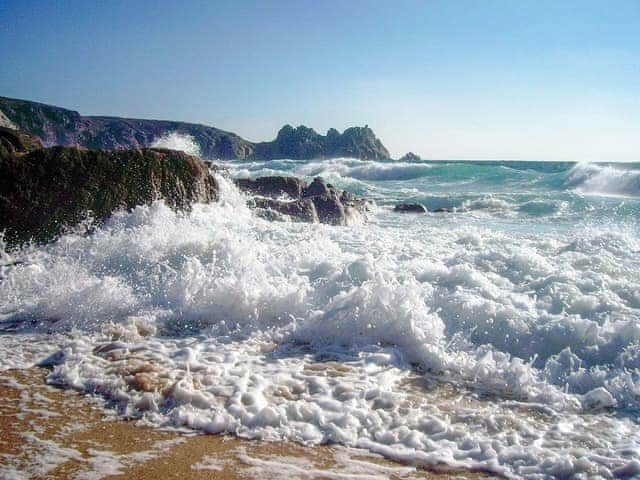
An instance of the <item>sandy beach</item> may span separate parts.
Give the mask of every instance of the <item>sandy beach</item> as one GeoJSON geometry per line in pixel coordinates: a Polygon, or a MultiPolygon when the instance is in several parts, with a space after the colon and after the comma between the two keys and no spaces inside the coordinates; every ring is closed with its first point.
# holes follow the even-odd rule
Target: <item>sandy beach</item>
{"type": "Polygon", "coordinates": [[[0,475],[4,478],[75,478],[86,479],[109,478],[149,479],[157,478],[230,479],[248,478],[365,479],[463,479],[491,478],[484,473],[452,471],[435,472],[395,463],[364,451],[334,446],[305,447],[298,444],[244,440],[233,436],[207,435],[169,431],[138,425],[134,422],[110,417],[96,399],[45,384],[46,369],[33,368],[25,370],[11,370],[0,373],[0,456],[1,460],[0,475]]]}

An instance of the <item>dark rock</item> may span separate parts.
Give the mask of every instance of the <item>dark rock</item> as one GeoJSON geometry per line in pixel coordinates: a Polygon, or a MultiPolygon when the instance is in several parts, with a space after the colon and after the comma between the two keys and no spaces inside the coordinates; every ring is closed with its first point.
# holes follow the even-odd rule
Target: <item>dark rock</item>
{"type": "Polygon", "coordinates": [[[453,211],[452,209],[446,208],[442,207],[444,208],[438,208],[432,211],[435,213],[452,213],[453,211]]]}
{"type": "Polygon", "coordinates": [[[311,197],[315,196],[332,195],[333,188],[329,188],[321,177],[316,177],[313,181],[302,193],[303,198],[311,197]]]}
{"type": "Polygon", "coordinates": [[[236,184],[241,190],[250,192],[254,194],[276,198],[283,195],[287,195],[292,198],[297,199],[301,197],[303,191],[306,187],[306,183],[298,178],[283,176],[271,176],[267,177],[261,177],[255,180],[245,178],[236,180],[236,184]]]}
{"type": "Polygon", "coordinates": [[[48,241],[78,224],[90,215],[96,223],[103,221],[113,212],[120,209],[128,209],[163,198],[172,208],[186,209],[194,202],[209,202],[217,199],[218,186],[205,164],[198,158],[179,152],[161,149],[147,149],[135,151],[83,151],[76,148],[60,147],[34,150],[26,154],[6,153],[0,154],[0,230],[5,230],[5,238],[10,246],[32,239],[38,242],[48,241]]]}
{"type": "Polygon", "coordinates": [[[106,150],[139,149],[149,147],[158,138],[173,132],[192,136],[201,149],[203,157],[209,159],[277,159],[285,158],[300,159],[351,157],[363,159],[389,159],[389,152],[368,126],[347,128],[342,134],[331,128],[324,137],[306,126],[293,127],[289,125],[284,126],[273,141],[256,143],[250,142],[233,133],[202,125],[175,121],[134,119],[99,116],[81,116],[78,112],[40,103],[0,97],[1,121],[8,126],[14,126],[40,138],[44,146],[62,145],[106,150]]]}
{"type": "Polygon", "coordinates": [[[255,158],[264,159],[284,158],[299,159],[350,157],[365,159],[389,159],[389,153],[384,146],[369,127],[353,127],[346,130],[341,134],[336,129],[330,129],[325,136],[319,134],[314,130],[305,126],[293,127],[286,124],[278,133],[276,139],[270,142],[255,143],[255,158]]]}
{"type": "Polygon", "coordinates": [[[303,200],[283,201],[265,198],[253,198],[253,204],[257,209],[261,210],[260,214],[265,218],[272,220],[281,220],[288,219],[312,223],[319,223],[319,218],[314,203],[307,199],[303,200]]]}
{"type": "Polygon", "coordinates": [[[412,152],[408,152],[398,160],[401,161],[419,161],[423,159],[418,155],[412,152]]]}
{"type": "Polygon", "coordinates": [[[347,225],[347,209],[341,202],[337,196],[327,195],[318,196],[310,197],[316,209],[318,217],[322,223],[326,223],[334,225],[347,225]]]}
{"type": "Polygon", "coordinates": [[[344,190],[340,190],[334,187],[330,184],[326,184],[321,177],[316,177],[312,183],[304,190],[302,196],[313,201],[319,218],[321,222],[339,225],[345,225],[350,215],[354,212],[365,212],[368,208],[368,202],[344,190]]]}
{"type": "Polygon", "coordinates": [[[338,189],[324,182],[322,178],[318,177],[309,185],[299,179],[292,177],[262,177],[255,180],[247,179],[240,179],[235,182],[241,190],[267,198],[253,197],[248,204],[262,211],[260,213],[264,218],[278,219],[280,215],[299,221],[327,223],[337,225],[346,225],[349,216],[356,212],[365,212],[368,208],[368,202],[346,191],[338,189]],[[293,201],[275,200],[286,193],[293,201]]]}
{"type": "Polygon", "coordinates": [[[413,203],[402,203],[395,206],[394,211],[404,213],[427,213],[427,209],[424,205],[413,203]]]}

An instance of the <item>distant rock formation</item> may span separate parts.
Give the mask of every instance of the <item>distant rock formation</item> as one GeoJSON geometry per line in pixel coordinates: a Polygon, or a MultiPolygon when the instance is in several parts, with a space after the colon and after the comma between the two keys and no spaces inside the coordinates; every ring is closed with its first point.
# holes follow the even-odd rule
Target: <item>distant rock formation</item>
{"type": "Polygon", "coordinates": [[[423,159],[418,155],[412,152],[408,152],[400,158],[399,157],[399,161],[419,161],[423,159]]]}
{"type": "MultiPolygon", "coordinates": [[[[16,245],[32,239],[38,242],[48,241],[76,225],[90,215],[95,222],[101,222],[116,210],[127,209],[146,204],[162,198],[171,206],[178,209],[188,208],[192,203],[215,201],[218,197],[218,185],[205,164],[199,159],[181,152],[159,149],[110,152],[81,150],[69,147],[29,149],[29,144],[22,139],[27,148],[0,150],[0,231],[5,230],[5,239],[9,245],[16,245]]],[[[0,134],[0,145],[13,144],[19,133],[1,129],[0,134]]]]}
{"type": "Polygon", "coordinates": [[[368,208],[368,202],[344,190],[340,190],[318,177],[308,186],[306,182],[294,177],[286,177],[275,176],[271,177],[262,177],[255,180],[247,179],[237,179],[236,183],[240,189],[258,196],[251,199],[249,205],[259,209],[262,216],[271,219],[300,221],[316,223],[318,222],[336,225],[346,225],[350,217],[356,213],[364,213],[368,208]]]}
{"type": "Polygon", "coordinates": [[[310,128],[302,126],[295,128],[288,125],[281,129],[275,140],[268,142],[252,143],[233,133],[202,125],[175,121],[131,119],[115,117],[93,116],[81,116],[78,112],[36,102],[0,97],[0,122],[6,123],[9,128],[16,127],[40,138],[44,146],[62,145],[104,150],[119,150],[149,148],[160,137],[173,132],[192,136],[201,149],[204,159],[277,159],[281,158],[304,159],[346,157],[365,159],[389,159],[389,152],[368,126],[347,128],[342,134],[331,128],[324,137],[310,128]]]}
{"type": "Polygon", "coordinates": [[[427,213],[427,209],[424,205],[415,203],[403,203],[395,205],[394,212],[407,213],[427,213]]]}
{"type": "Polygon", "coordinates": [[[285,158],[296,159],[303,159],[347,157],[378,160],[390,158],[390,154],[374,133],[368,126],[347,128],[341,135],[336,129],[330,129],[325,136],[319,134],[313,129],[303,126],[295,128],[286,124],[278,133],[274,141],[255,144],[255,157],[263,159],[285,158]]]}

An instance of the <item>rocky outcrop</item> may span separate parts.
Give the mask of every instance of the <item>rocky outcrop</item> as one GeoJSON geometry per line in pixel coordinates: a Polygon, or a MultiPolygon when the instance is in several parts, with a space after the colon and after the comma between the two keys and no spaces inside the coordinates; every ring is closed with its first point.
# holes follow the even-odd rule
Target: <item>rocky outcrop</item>
{"type": "Polygon", "coordinates": [[[289,219],[297,221],[326,223],[336,225],[346,225],[350,217],[357,213],[365,212],[368,208],[368,202],[344,190],[340,190],[318,177],[310,184],[293,177],[263,177],[255,180],[247,179],[237,179],[236,183],[240,189],[258,196],[251,199],[249,203],[252,207],[257,208],[262,216],[271,219],[289,219]]]}
{"type": "Polygon", "coordinates": [[[0,127],[0,156],[3,156],[16,153],[25,153],[35,149],[42,148],[42,145],[38,138],[17,130],[9,128],[0,127]]]}
{"type": "Polygon", "coordinates": [[[299,200],[301,199],[287,201],[261,197],[255,197],[250,200],[249,205],[257,210],[260,217],[270,220],[276,220],[283,221],[290,220],[311,223],[318,223],[321,221],[318,215],[317,210],[313,201],[309,199],[299,200]]]}
{"type": "Polygon", "coordinates": [[[233,133],[202,125],[175,121],[133,119],[99,116],[81,116],[78,112],[40,103],[0,97],[0,109],[10,124],[40,138],[45,146],[59,145],[108,150],[138,149],[150,147],[155,140],[169,133],[191,135],[200,148],[204,159],[279,159],[283,158],[302,159],[349,157],[364,159],[389,159],[389,152],[368,126],[348,128],[342,134],[331,128],[326,135],[320,135],[312,129],[304,126],[294,128],[288,125],[281,129],[275,140],[268,142],[252,143],[233,133]]]}
{"type": "Polygon", "coordinates": [[[313,129],[303,126],[295,128],[287,124],[279,131],[275,140],[256,144],[254,157],[262,159],[284,158],[297,159],[311,159],[345,157],[350,157],[362,159],[386,159],[391,158],[388,151],[368,126],[362,127],[353,127],[346,130],[341,134],[336,129],[330,129],[325,136],[319,134],[313,129]]]}
{"type": "Polygon", "coordinates": [[[306,183],[302,180],[296,177],[278,176],[266,176],[254,180],[247,178],[239,179],[235,182],[241,190],[250,192],[257,195],[272,197],[276,197],[285,195],[293,199],[300,199],[306,187],[306,183]]]}
{"type": "Polygon", "coordinates": [[[427,213],[427,210],[425,206],[421,204],[411,203],[402,203],[395,206],[394,211],[402,213],[427,213]]]}
{"type": "Polygon", "coordinates": [[[0,109],[0,127],[12,129],[17,129],[17,126],[6,117],[6,116],[0,109]]]}
{"type": "Polygon", "coordinates": [[[399,161],[409,161],[407,162],[414,161],[419,161],[423,159],[418,155],[412,152],[408,152],[400,158],[399,157],[399,161]]]}
{"type": "Polygon", "coordinates": [[[208,168],[200,159],[176,151],[157,149],[112,152],[102,151],[85,151],[70,147],[54,147],[34,150],[25,153],[4,151],[0,156],[0,231],[5,231],[5,239],[11,247],[32,239],[38,242],[48,241],[78,224],[90,216],[97,224],[117,210],[128,209],[162,199],[177,210],[187,208],[194,202],[209,202],[217,199],[218,187],[208,168]]]}

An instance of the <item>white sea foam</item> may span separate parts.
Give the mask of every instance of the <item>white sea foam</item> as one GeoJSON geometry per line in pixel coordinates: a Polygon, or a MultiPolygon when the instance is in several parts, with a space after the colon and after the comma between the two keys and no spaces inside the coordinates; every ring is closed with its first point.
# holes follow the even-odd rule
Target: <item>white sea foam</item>
{"type": "Polygon", "coordinates": [[[334,176],[349,177],[361,180],[406,180],[420,177],[426,175],[432,168],[429,164],[423,163],[416,163],[393,161],[367,161],[355,159],[341,158],[334,159],[313,161],[302,163],[294,170],[295,174],[309,177],[316,176],[322,176],[330,178],[334,176]]]}
{"type": "Polygon", "coordinates": [[[568,187],[573,188],[582,193],[589,194],[630,196],[635,197],[640,196],[640,170],[626,168],[622,165],[612,166],[601,165],[589,163],[580,163],[575,166],[568,175],[566,183],[568,187]]]}
{"type": "MultiPolygon", "coordinates": [[[[429,220],[378,211],[379,220],[353,229],[307,224],[268,222],[253,215],[233,186],[221,178],[222,202],[195,206],[190,213],[175,213],[161,203],[117,214],[91,236],[67,235],[51,245],[15,252],[0,284],[3,325],[34,335],[33,343],[57,343],[59,351],[50,380],[85,391],[97,392],[118,403],[125,414],[142,415],[147,423],[180,425],[211,432],[234,432],[244,437],[291,440],[311,444],[331,441],[366,449],[406,462],[482,468],[517,477],[611,477],[638,471],[640,436],[636,418],[640,405],[640,296],[640,244],[634,232],[593,230],[527,235],[469,226],[460,220],[429,220]]],[[[0,336],[0,356],[11,357],[11,336],[0,336]]]]}
{"type": "Polygon", "coordinates": [[[151,146],[157,148],[164,148],[182,151],[190,155],[200,157],[202,156],[201,147],[192,135],[176,132],[169,132],[157,138],[152,142],[151,146]]]}

